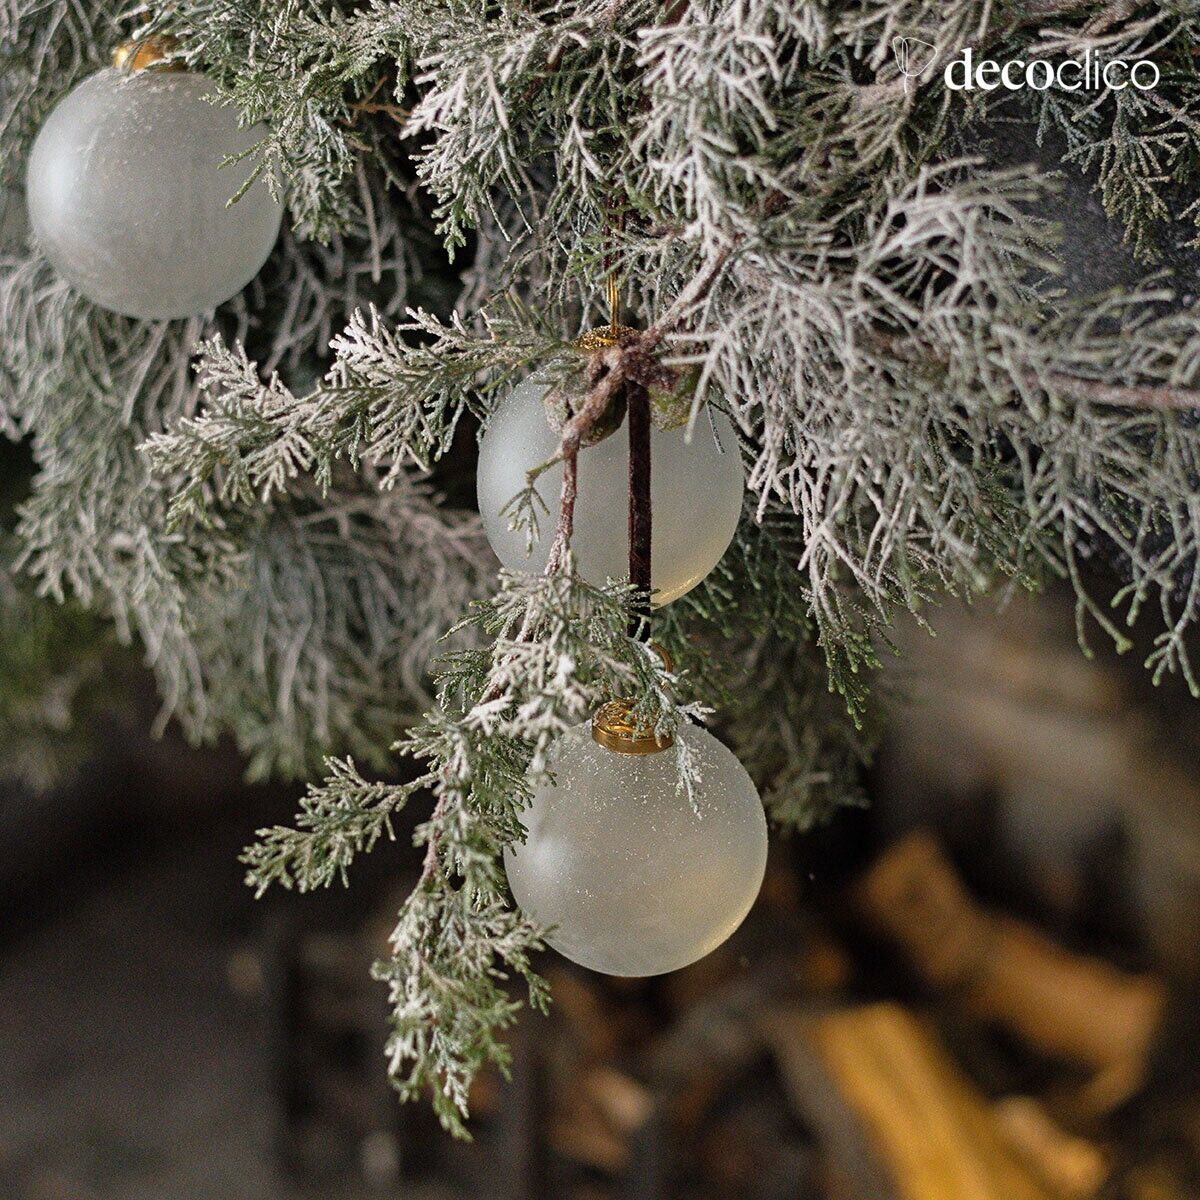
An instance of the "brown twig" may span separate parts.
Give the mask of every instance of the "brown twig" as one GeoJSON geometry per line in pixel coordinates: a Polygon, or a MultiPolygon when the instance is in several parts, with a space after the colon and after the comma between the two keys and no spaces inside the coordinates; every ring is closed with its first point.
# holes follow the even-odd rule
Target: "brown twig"
{"type": "Polygon", "coordinates": [[[355,113],[381,113],[385,114],[398,124],[403,124],[409,117],[411,111],[398,105],[379,103],[369,103],[364,101],[350,106],[355,113]]]}
{"type": "MultiPolygon", "coordinates": [[[[1200,410],[1200,390],[1168,385],[1130,385],[1110,384],[1099,381],[1055,374],[1050,377],[1056,387],[1076,398],[1103,405],[1166,411],[1200,410]]],[[[1030,375],[1031,381],[1038,382],[1035,376],[1030,375]]]]}
{"type": "Polygon", "coordinates": [[[367,94],[360,100],[349,105],[349,110],[353,115],[348,123],[350,127],[356,125],[360,114],[383,113],[398,124],[403,125],[410,115],[410,111],[400,106],[376,101],[375,98],[389,77],[385,75],[378,79],[367,94]]]}
{"type": "MultiPolygon", "coordinates": [[[[595,352],[601,373],[579,410],[564,426],[559,451],[564,468],[555,536],[548,557],[545,574],[552,575],[563,569],[573,533],[577,490],[577,460],[581,444],[621,388],[632,381],[630,400],[631,438],[633,434],[634,411],[642,407],[638,398],[644,397],[646,448],[644,466],[639,458],[637,485],[639,513],[637,538],[646,537],[644,568],[639,564],[633,584],[648,597],[650,585],[649,508],[649,403],[643,380],[657,379],[661,372],[652,359],[652,351],[684,318],[693,305],[707,295],[731,255],[733,246],[718,253],[703,270],[698,273],[657,322],[618,345],[609,346],[595,352]],[[642,533],[641,505],[645,506],[645,534],[642,533]]],[[[446,811],[445,793],[438,796],[429,821],[430,830],[418,888],[429,885],[440,869],[439,855],[440,833],[436,825],[446,811]]],[[[534,631],[527,616],[514,638],[515,644],[529,641],[534,631]]],[[[498,691],[494,686],[477,703],[484,704],[497,699],[498,691]]],[[[631,486],[631,547],[633,543],[633,490],[631,486]]],[[[631,444],[631,485],[634,471],[634,448],[631,444]]],[[[639,629],[646,625],[639,619],[639,629]]]]}
{"type": "MultiPolygon", "coordinates": [[[[583,440],[606,410],[620,389],[631,383],[642,389],[650,382],[662,382],[662,370],[653,359],[653,352],[667,335],[684,319],[694,304],[708,293],[734,250],[732,245],[717,253],[679,294],[660,319],[645,330],[632,334],[620,343],[594,352],[597,359],[598,377],[579,410],[563,427],[559,456],[565,467],[555,536],[547,562],[546,573],[551,574],[561,569],[573,530],[576,495],[576,459],[583,440]]],[[[649,549],[644,556],[649,563],[649,549]]],[[[648,574],[644,586],[649,587],[648,574]]]]}
{"type": "MultiPolygon", "coordinates": [[[[1068,375],[1061,372],[1040,372],[1031,368],[1016,368],[1014,374],[1031,386],[1047,393],[1057,392],[1076,400],[1107,406],[1160,411],[1200,411],[1200,390],[1193,387],[1164,384],[1119,384],[1068,375]]],[[[869,336],[875,347],[896,359],[919,365],[922,360],[912,353],[907,353],[901,338],[892,335],[875,333],[869,336]]],[[[940,367],[942,360],[926,359],[931,367],[940,367]]]]}
{"type": "MultiPolygon", "coordinates": [[[[563,463],[563,478],[555,536],[548,557],[544,574],[552,575],[563,569],[573,533],[575,508],[577,496],[577,458],[582,442],[605,410],[626,376],[614,363],[592,390],[578,413],[565,424],[559,453],[563,463]]],[[[439,869],[438,846],[440,839],[436,823],[446,808],[444,793],[436,803],[430,819],[431,826],[419,886],[430,882],[439,869]]],[[[534,632],[528,611],[513,639],[514,644],[523,644],[530,640],[534,632]]],[[[494,684],[476,703],[487,704],[498,698],[501,689],[494,684]]],[[[620,348],[611,347],[601,352],[607,357],[620,348]]]]}
{"type": "Polygon", "coordinates": [[[574,513],[577,495],[577,451],[568,454],[563,453],[563,479],[560,500],[560,506],[555,535],[548,558],[545,573],[549,575],[554,574],[561,570],[573,535],[574,513]]]}
{"type": "Polygon", "coordinates": [[[439,869],[438,849],[440,841],[440,833],[437,824],[444,814],[446,806],[446,795],[443,793],[438,796],[429,818],[430,831],[420,874],[414,893],[429,884],[437,873],[439,869]]]}
{"type": "Polygon", "coordinates": [[[636,339],[631,340],[630,346],[636,346],[643,354],[647,354],[658,346],[665,336],[679,325],[693,305],[707,295],[735,249],[735,245],[731,243],[716,253],[708,263],[679,294],[659,320],[654,323],[636,339]]]}

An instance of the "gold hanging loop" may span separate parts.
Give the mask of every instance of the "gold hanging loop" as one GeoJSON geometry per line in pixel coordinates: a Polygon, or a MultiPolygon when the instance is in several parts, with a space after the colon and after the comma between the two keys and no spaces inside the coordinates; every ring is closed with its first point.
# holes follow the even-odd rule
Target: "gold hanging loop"
{"type": "Polygon", "coordinates": [[[650,648],[655,652],[660,659],[667,674],[674,674],[674,661],[669,651],[659,642],[652,640],[649,644],[650,648]]]}
{"type": "Polygon", "coordinates": [[[178,42],[173,36],[164,34],[153,34],[137,39],[133,39],[120,43],[113,52],[112,60],[115,67],[132,73],[149,69],[164,71],[182,71],[186,69],[183,63],[178,61],[168,61],[178,48],[178,42]]]}

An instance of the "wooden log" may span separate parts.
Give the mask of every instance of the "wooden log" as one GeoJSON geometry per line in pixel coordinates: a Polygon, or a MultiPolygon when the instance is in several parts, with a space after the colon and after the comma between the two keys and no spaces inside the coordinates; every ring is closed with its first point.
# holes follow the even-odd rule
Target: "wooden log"
{"type": "Polygon", "coordinates": [[[1194,1189],[1178,1177],[1172,1167],[1165,1163],[1154,1162],[1133,1169],[1129,1173],[1126,1183],[1126,1194],[1130,1200],[1194,1200],[1195,1194],[1194,1189]]]}
{"type": "MultiPolygon", "coordinates": [[[[753,1104],[756,1089],[770,1095],[783,1086],[758,1023],[763,1010],[812,1006],[801,959],[790,952],[771,957],[751,971],[742,971],[704,999],[691,1005],[655,1044],[648,1071],[654,1110],[635,1136],[626,1195],[637,1200],[653,1200],[683,1192],[685,1178],[705,1165],[694,1147],[720,1125],[728,1132],[731,1101],[736,1109],[739,1096],[753,1104]]],[[[844,1173],[853,1200],[900,1200],[882,1172],[861,1128],[812,1052],[811,1110],[820,1114],[821,1122],[816,1128],[823,1143],[837,1146],[836,1161],[850,1165],[844,1173]]],[[[796,1146],[782,1145],[768,1133],[761,1137],[755,1177],[744,1181],[742,1196],[778,1196],[777,1183],[785,1177],[790,1195],[807,1194],[800,1181],[807,1174],[796,1166],[796,1146]]]]}
{"type": "Polygon", "coordinates": [[[822,1132],[825,1149],[838,1159],[842,1172],[857,1182],[859,1196],[895,1195],[899,1200],[1063,1200],[1062,1195],[1044,1181],[1009,1144],[986,1099],[962,1075],[934,1037],[910,1012],[895,1004],[883,1003],[815,1015],[798,1010],[779,1010],[764,1017],[759,1025],[775,1056],[792,1099],[802,1117],[822,1132]],[[814,1059],[863,1130],[875,1160],[871,1174],[882,1174],[886,1182],[862,1189],[866,1176],[857,1139],[829,1137],[829,1116],[819,1087],[814,1087],[814,1059]]]}
{"type": "Polygon", "coordinates": [[[1000,1127],[1009,1141],[1041,1175],[1067,1200],[1089,1200],[1097,1195],[1107,1179],[1110,1167],[1106,1153],[1093,1142],[1066,1132],[1050,1116],[1036,1098],[1012,1095],[997,1101],[993,1109],[1000,1127]]]}
{"type": "Polygon", "coordinates": [[[596,1066],[574,1081],[550,1117],[550,1144],[557,1153],[575,1162],[615,1175],[625,1170],[629,1164],[634,1143],[653,1115],[654,1105],[649,1092],[633,1078],[610,1067],[596,1066]]]}
{"type": "Polygon", "coordinates": [[[985,911],[971,897],[932,835],[918,831],[893,844],[853,889],[857,908],[875,930],[893,942],[930,988],[947,992],[970,1015],[1006,1029],[1046,1056],[1091,1068],[1094,1077],[1079,1098],[1081,1108],[1094,1113],[1110,1111],[1137,1091],[1144,1077],[1150,1045],[1161,1023],[1167,996],[1164,983],[1155,977],[1127,974],[1100,960],[1067,951],[1024,922],[985,911]]]}
{"type": "Polygon", "coordinates": [[[545,1041],[545,1069],[548,1100],[545,1109],[549,1146],[559,1157],[609,1175],[617,1175],[628,1167],[636,1140],[652,1115],[653,1101],[645,1086],[612,1064],[628,1059],[631,1050],[651,1037],[655,1025],[642,1006],[617,993],[602,977],[559,966],[547,971],[555,1002],[550,1019],[541,1035],[545,1041]]]}

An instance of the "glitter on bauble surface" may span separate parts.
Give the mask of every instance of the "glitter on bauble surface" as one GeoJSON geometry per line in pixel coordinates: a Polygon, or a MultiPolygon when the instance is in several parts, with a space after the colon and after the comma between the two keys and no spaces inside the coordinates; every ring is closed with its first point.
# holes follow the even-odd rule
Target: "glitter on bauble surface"
{"type": "Polygon", "coordinates": [[[650,754],[618,753],[595,742],[589,722],[567,732],[552,750],[548,766],[554,780],[539,785],[522,817],[527,839],[506,849],[504,859],[511,891],[521,910],[537,924],[551,928],[548,944],[569,959],[599,972],[623,976],[647,976],[680,969],[711,952],[737,930],[760,890],[767,857],[767,829],[762,803],[746,771],[730,750],[700,726],[684,725],[676,734],[701,774],[693,805],[679,789],[677,747],[650,754]]]}
{"type": "Polygon", "coordinates": [[[247,151],[267,135],[262,124],[239,130],[237,109],[210,103],[216,86],[202,74],[145,68],[131,74],[109,67],[85,79],[56,105],[35,139],[27,169],[27,203],[32,232],[51,263],[74,288],[98,306],[141,319],[180,318],[204,313],[239,293],[261,268],[277,241],[283,211],[263,178],[258,178],[232,206],[228,202],[254,170],[253,157],[222,169],[222,161],[247,151]]]}

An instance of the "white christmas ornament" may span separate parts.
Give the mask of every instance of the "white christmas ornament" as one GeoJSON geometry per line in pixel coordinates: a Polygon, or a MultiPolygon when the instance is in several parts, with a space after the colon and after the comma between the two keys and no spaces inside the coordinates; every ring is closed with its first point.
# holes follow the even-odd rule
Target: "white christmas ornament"
{"type": "Polygon", "coordinates": [[[254,168],[249,161],[221,169],[224,159],[251,148],[267,134],[264,125],[239,130],[237,110],[210,103],[216,86],[202,74],[151,68],[130,73],[109,67],[84,80],[55,106],[34,142],[27,173],[27,202],[32,230],[51,263],[84,296],[106,309],[142,319],[179,318],[206,312],[239,292],[259,271],[277,240],[283,211],[263,180],[257,180],[234,205],[226,205],[254,168]]]}
{"type": "MultiPolygon", "coordinates": [[[[739,519],[744,488],[743,470],[733,428],[725,415],[713,409],[711,427],[707,416],[701,416],[689,440],[686,428],[651,430],[652,584],[655,605],[665,604],[695,587],[717,564],[732,539],[739,519]]],[[[553,534],[562,480],[561,463],[542,474],[535,487],[546,508],[539,510],[539,536],[528,553],[525,530],[511,530],[507,506],[526,486],[526,472],[554,457],[561,439],[548,422],[543,402],[550,384],[536,374],[518,386],[494,411],[481,441],[477,479],[478,500],[488,540],[505,568],[537,574],[545,567],[553,534]]],[[[598,443],[581,448],[578,457],[578,494],[572,542],[577,569],[592,584],[628,577],[628,436],[624,426],[598,443]]]]}
{"type": "Polygon", "coordinates": [[[595,739],[612,735],[605,708],[597,714],[598,734],[590,722],[569,731],[552,751],[550,766],[555,781],[539,787],[523,817],[527,840],[504,851],[510,889],[523,912],[539,925],[553,928],[547,940],[560,954],[592,970],[622,976],[648,976],[682,968],[714,950],[738,928],[757,896],[766,866],[767,830],[762,804],[751,780],[732,752],[701,727],[688,725],[678,731],[701,773],[694,808],[680,791],[677,753],[634,739],[641,752],[612,750],[595,739]]]}

